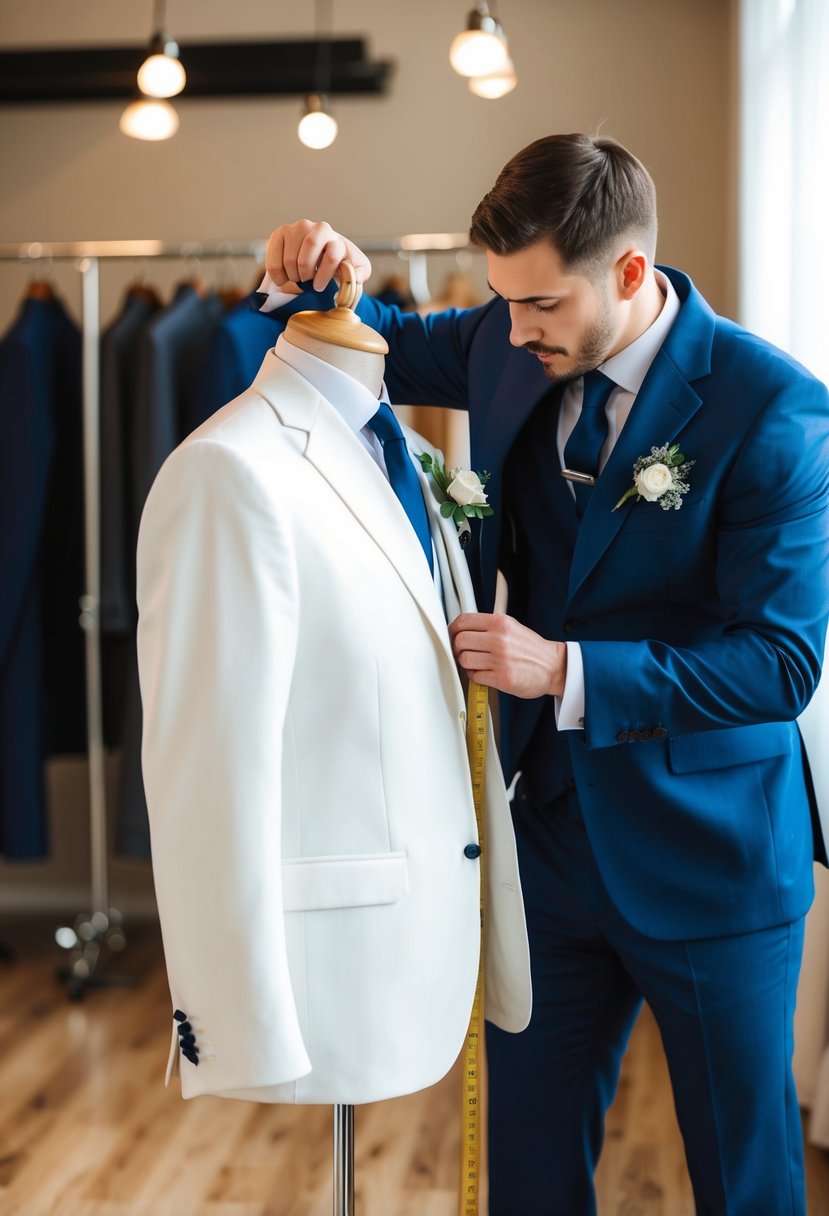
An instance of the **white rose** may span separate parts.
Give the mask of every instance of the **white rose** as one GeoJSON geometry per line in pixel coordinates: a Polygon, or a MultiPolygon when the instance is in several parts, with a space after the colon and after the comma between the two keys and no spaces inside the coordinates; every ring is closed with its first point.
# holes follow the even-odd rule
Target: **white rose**
{"type": "Polygon", "coordinates": [[[447,493],[455,502],[461,505],[485,505],[487,501],[487,495],[479,478],[476,473],[470,470],[457,469],[451,471],[452,480],[448,486],[447,493]]]}
{"type": "Polygon", "coordinates": [[[658,500],[664,493],[670,489],[673,483],[673,478],[670,468],[663,463],[654,463],[637,474],[635,480],[636,488],[640,496],[646,500],[652,502],[658,500]]]}

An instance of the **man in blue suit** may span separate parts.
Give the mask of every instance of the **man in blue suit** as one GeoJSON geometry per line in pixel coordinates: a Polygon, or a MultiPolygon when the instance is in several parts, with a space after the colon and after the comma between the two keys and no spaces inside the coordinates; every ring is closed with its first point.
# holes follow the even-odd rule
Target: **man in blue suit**
{"type": "MultiPolygon", "coordinates": [[[[511,159],[472,217],[471,240],[485,249],[494,299],[482,308],[419,318],[364,300],[359,311],[390,342],[387,382],[393,400],[469,409],[473,468],[490,470],[488,488],[495,511],[470,548],[483,606],[492,608],[499,565],[510,587],[507,614],[465,614],[452,627],[458,660],[475,680],[501,690],[505,775],[520,774],[513,804],[533,957],[534,1014],[528,1030],[514,1037],[490,1028],[490,1216],[587,1216],[595,1211],[593,1175],[625,1045],[642,999],[650,1003],[663,1037],[698,1213],[742,1216],[804,1216],[803,1144],[791,1069],[793,1011],[814,856],[826,862],[796,721],[818,684],[829,606],[829,396],[824,386],[782,352],[713,313],[685,274],[655,265],[656,212],[654,184],[638,160],[614,141],[573,135],[540,139],[511,159]]],[[[302,221],[273,233],[266,266],[276,288],[311,278],[321,291],[345,255],[364,279],[370,267],[358,249],[323,225],[302,221]]]]}

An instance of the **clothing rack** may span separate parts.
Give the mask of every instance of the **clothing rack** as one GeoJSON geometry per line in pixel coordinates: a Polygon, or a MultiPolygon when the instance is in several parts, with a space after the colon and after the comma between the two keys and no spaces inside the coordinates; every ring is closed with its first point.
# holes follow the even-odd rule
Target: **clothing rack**
{"type": "MultiPolygon", "coordinates": [[[[79,623],[85,634],[91,873],[90,910],[76,918],[75,929],[58,929],[57,942],[72,951],[70,966],[61,970],[71,999],[81,999],[89,989],[130,981],[103,973],[106,956],[126,945],[119,912],[110,906],[104,764],[100,614],[101,581],[100,562],[100,262],[136,259],[184,259],[249,257],[262,262],[266,247],[265,241],[178,244],[155,240],[108,241],[0,244],[0,262],[15,262],[35,267],[57,261],[72,261],[81,275],[81,300],[84,485],[85,591],[81,598],[79,623]]],[[[464,233],[431,233],[359,240],[365,253],[395,253],[407,264],[410,289],[416,305],[427,303],[430,298],[427,273],[428,255],[439,253],[457,253],[469,247],[464,233]]],[[[353,1106],[334,1106],[334,1216],[354,1216],[354,1151],[353,1106]]]]}
{"type": "MultiPolygon", "coordinates": [[[[107,841],[101,677],[100,608],[100,335],[100,262],[153,259],[248,258],[263,261],[266,241],[202,243],[172,243],[156,240],[107,241],[0,244],[0,261],[35,266],[70,260],[81,274],[85,546],[85,594],[81,597],[79,623],[85,634],[87,695],[91,874],[90,913],[76,920],[77,931],[60,929],[58,939],[75,953],[67,978],[70,996],[81,997],[101,973],[101,946],[122,947],[121,917],[110,905],[107,841]]],[[[465,234],[439,233],[365,239],[360,246],[368,253],[396,253],[407,262],[412,293],[416,301],[428,299],[427,258],[430,253],[458,251],[467,247],[465,234]]]]}

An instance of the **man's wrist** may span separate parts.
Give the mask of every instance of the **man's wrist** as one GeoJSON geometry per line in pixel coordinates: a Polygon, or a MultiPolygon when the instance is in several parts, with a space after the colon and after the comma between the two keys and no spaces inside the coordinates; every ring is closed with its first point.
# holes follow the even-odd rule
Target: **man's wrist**
{"type": "Polygon", "coordinates": [[[551,644],[552,648],[552,663],[548,691],[548,695],[559,697],[563,696],[566,681],[567,665],[567,648],[564,642],[553,641],[551,644]]]}

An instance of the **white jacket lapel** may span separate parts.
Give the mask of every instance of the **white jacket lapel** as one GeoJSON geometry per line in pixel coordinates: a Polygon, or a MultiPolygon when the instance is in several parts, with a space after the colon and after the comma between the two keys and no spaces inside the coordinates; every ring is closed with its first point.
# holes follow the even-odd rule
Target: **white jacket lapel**
{"type": "MultiPolygon", "coordinates": [[[[441,569],[447,618],[449,622],[462,612],[477,612],[477,606],[469,568],[459,542],[457,528],[452,518],[441,516],[440,507],[443,497],[432,475],[424,472],[421,467],[419,474],[429,515],[433,538],[441,569]]],[[[420,436],[408,428],[404,428],[410,449],[417,454],[424,452],[434,455],[435,449],[420,436]]]]}
{"type": "Polygon", "coordinates": [[[301,376],[269,352],[252,387],[272,405],[283,424],[309,432],[304,455],[325,479],[386,555],[428,619],[445,652],[451,656],[442,607],[420,544],[407,516],[386,478],[335,409],[301,376]]]}

